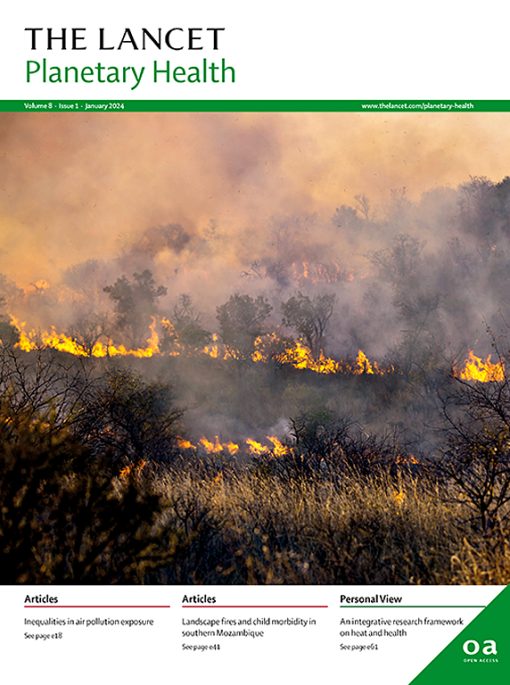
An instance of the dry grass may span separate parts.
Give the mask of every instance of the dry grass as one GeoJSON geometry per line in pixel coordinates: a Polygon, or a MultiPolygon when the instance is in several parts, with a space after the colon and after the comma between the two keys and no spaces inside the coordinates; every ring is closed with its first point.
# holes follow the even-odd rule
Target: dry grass
{"type": "Polygon", "coordinates": [[[429,584],[470,583],[505,584],[510,582],[510,550],[502,529],[490,536],[482,535],[466,520],[467,512],[461,503],[450,503],[440,486],[425,478],[419,479],[404,475],[393,477],[386,474],[362,478],[352,473],[338,481],[296,478],[282,479],[256,470],[220,471],[198,475],[189,469],[175,469],[157,478],[157,488],[166,498],[165,521],[188,539],[183,552],[173,565],[158,574],[158,581],[177,583],[214,583],[393,584],[429,584]]]}
{"type": "Polygon", "coordinates": [[[70,430],[22,411],[14,413],[0,405],[0,489],[3,498],[0,513],[1,583],[117,582],[199,584],[510,584],[509,503],[501,499],[507,490],[508,478],[489,480],[490,516],[478,516],[466,485],[478,484],[479,464],[490,464],[485,451],[468,473],[470,480],[449,477],[435,467],[388,464],[367,448],[357,456],[363,468],[347,463],[345,451],[288,454],[286,458],[266,455],[258,460],[178,455],[167,461],[140,459],[129,462],[113,458],[111,453],[96,455],[75,439],[70,430]]]}

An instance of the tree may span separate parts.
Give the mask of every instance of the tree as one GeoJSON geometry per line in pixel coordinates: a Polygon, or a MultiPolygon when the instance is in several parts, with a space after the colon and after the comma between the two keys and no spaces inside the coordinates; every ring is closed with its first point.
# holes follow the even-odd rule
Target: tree
{"type": "Polygon", "coordinates": [[[171,326],[165,329],[165,337],[163,341],[163,346],[178,343],[193,351],[199,350],[209,343],[211,338],[211,333],[203,328],[200,321],[201,317],[200,313],[195,310],[190,295],[186,294],[181,294],[178,301],[173,310],[171,321],[171,326]]]}
{"type": "Polygon", "coordinates": [[[264,322],[272,311],[272,307],[266,299],[260,295],[254,298],[248,295],[241,295],[236,293],[230,297],[227,302],[217,308],[217,318],[222,341],[234,356],[239,356],[244,359],[250,358],[252,353],[255,339],[264,333],[264,322]]]}
{"type": "Polygon", "coordinates": [[[8,321],[9,317],[4,313],[9,295],[12,296],[18,290],[15,285],[10,282],[3,274],[0,274],[0,344],[7,346],[12,346],[19,341],[19,331],[8,321]]]}
{"type": "Polygon", "coordinates": [[[423,257],[424,243],[415,237],[405,234],[399,234],[393,241],[391,247],[371,254],[370,258],[381,280],[389,284],[393,292],[393,304],[402,323],[402,336],[399,348],[400,367],[407,375],[412,371],[428,372],[442,363],[441,357],[444,347],[444,341],[442,337],[444,324],[440,316],[445,294],[438,290],[436,279],[429,277],[437,265],[430,256],[426,263],[423,257]]]}
{"type": "Polygon", "coordinates": [[[284,325],[295,330],[299,336],[303,338],[314,356],[318,357],[324,346],[324,337],[330,320],[334,310],[335,294],[319,294],[312,298],[299,292],[286,302],[282,303],[283,321],[284,325]]]}
{"type": "Polygon", "coordinates": [[[317,479],[325,476],[334,482],[348,474],[358,477],[374,477],[379,474],[388,473],[395,466],[398,455],[402,454],[402,447],[396,433],[387,432],[380,434],[372,433],[346,416],[338,415],[325,408],[303,412],[290,419],[290,436],[286,442],[286,452],[271,462],[273,472],[288,477],[295,475],[306,476],[317,479]]]}
{"type": "Polygon", "coordinates": [[[178,254],[188,245],[191,239],[190,233],[180,224],[168,224],[163,226],[154,226],[146,229],[140,237],[132,246],[130,251],[135,255],[145,254],[153,258],[160,252],[164,250],[171,250],[178,254]]]}
{"type": "Polygon", "coordinates": [[[356,209],[348,205],[342,205],[336,209],[331,221],[337,228],[348,229],[357,229],[361,227],[363,221],[360,217],[356,209]]]}
{"type": "Polygon", "coordinates": [[[121,331],[129,336],[131,344],[135,346],[143,346],[151,316],[157,310],[157,299],[167,294],[167,288],[163,286],[157,286],[150,270],[145,269],[142,273],[133,273],[133,282],[124,275],[116,280],[114,284],[104,288],[104,292],[108,293],[114,304],[117,317],[117,326],[121,331]]]}
{"type": "Polygon", "coordinates": [[[82,392],[81,406],[73,426],[74,434],[96,454],[107,452],[119,462],[130,462],[140,460],[167,461],[172,459],[176,450],[176,437],[179,431],[183,411],[175,407],[172,389],[164,382],[147,382],[138,374],[128,369],[114,368],[108,370],[103,379],[82,392]]]}
{"type": "Polygon", "coordinates": [[[443,414],[446,422],[445,430],[447,446],[442,452],[437,468],[446,480],[450,488],[456,495],[456,499],[470,511],[472,522],[485,533],[491,532],[496,541],[496,532],[504,529],[510,517],[510,383],[506,377],[504,381],[481,383],[455,379],[454,390],[442,399],[443,414]]]}
{"type": "Polygon", "coordinates": [[[7,346],[14,346],[18,342],[19,338],[19,332],[14,326],[0,316],[0,344],[7,346]]]}
{"type": "Polygon", "coordinates": [[[380,278],[384,281],[390,283],[398,293],[404,286],[415,285],[419,278],[419,270],[424,243],[416,238],[406,234],[399,234],[393,241],[392,247],[369,254],[370,258],[377,270],[380,278]]]}
{"type": "Polygon", "coordinates": [[[69,336],[75,341],[91,356],[95,345],[109,335],[112,325],[106,314],[90,311],[79,317],[69,328],[69,336]]]}
{"type": "Polygon", "coordinates": [[[0,310],[4,309],[7,305],[12,306],[13,302],[14,302],[23,295],[23,291],[19,288],[18,288],[14,282],[8,279],[5,275],[0,273],[0,310]]]}
{"type": "Polygon", "coordinates": [[[84,359],[68,355],[63,355],[52,350],[38,349],[28,354],[4,343],[0,348],[0,397],[9,402],[9,410],[12,416],[25,413],[39,416],[51,414],[53,426],[58,428],[69,427],[76,418],[81,406],[81,399],[85,391],[94,385],[92,365],[84,363],[84,359]]]}

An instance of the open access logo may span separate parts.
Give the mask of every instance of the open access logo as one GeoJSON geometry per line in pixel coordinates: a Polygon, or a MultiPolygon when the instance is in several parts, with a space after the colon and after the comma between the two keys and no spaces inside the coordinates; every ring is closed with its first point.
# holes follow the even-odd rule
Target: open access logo
{"type": "Polygon", "coordinates": [[[469,639],[463,642],[462,649],[465,655],[464,660],[465,663],[499,663],[497,656],[498,654],[496,641],[492,639],[487,639],[480,642],[474,639],[469,639]]]}

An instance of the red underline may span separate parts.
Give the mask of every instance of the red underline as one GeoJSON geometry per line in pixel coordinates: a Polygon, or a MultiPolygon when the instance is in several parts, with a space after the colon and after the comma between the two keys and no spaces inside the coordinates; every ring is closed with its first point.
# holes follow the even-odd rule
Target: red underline
{"type": "Polygon", "coordinates": [[[328,608],[328,605],[182,605],[182,608],[203,609],[207,608],[214,609],[230,609],[228,608],[237,609],[280,609],[305,609],[328,608]]]}
{"type": "Polygon", "coordinates": [[[110,609],[117,608],[126,609],[124,608],[133,609],[147,609],[170,608],[170,605],[24,605],[24,608],[33,609],[63,608],[70,609],[78,608],[82,609],[89,608],[100,609],[105,608],[110,609]]]}

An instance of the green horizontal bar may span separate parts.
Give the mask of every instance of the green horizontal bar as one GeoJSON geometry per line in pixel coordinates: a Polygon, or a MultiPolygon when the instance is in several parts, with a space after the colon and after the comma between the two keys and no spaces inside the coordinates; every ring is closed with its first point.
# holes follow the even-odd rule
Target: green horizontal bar
{"type": "Polygon", "coordinates": [[[321,100],[60,100],[56,99],[46,100],[0,100],[0,112],[78,111],[153,112],[329,112],[363,112],[367,113],[414,112],[510,112],[510,100],[321,100]]]}
{"type": "Polygon", "coordinates": [[[481,609],[486,608],[485,605],[340,605],[340,608],[347,608],[351,609],[364,608],[414,608],[419,608],[432,609],[439,608],[466,609],[479,608],[481,609]]]}

